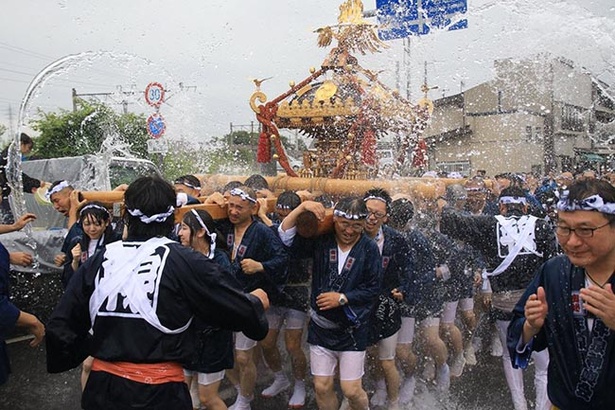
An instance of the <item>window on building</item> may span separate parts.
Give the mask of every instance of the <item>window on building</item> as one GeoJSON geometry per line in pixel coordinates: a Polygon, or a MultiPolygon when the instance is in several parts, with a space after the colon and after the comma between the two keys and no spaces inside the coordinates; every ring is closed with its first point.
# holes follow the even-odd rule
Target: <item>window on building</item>
{"type": "Polygon", "coordinates": [[[579,132],[584,131],[585,127],[584,116],[584,110],[582,107],[574,106],[569,104],[565,104],[562,106],[561,117],[561,126],[562,130],[579,132]]]}
{"type": "Polygon", "coordinates": [[[531,126],[526,126],[526,140],[527,142],[531,142],[533,138],[533,127],[531,126]]]}
{"type": "Polygon", "coordinates": [[[453,162],[438,162],[437,165],[438,169],[445,173],[458,172],[465,176],[469,176],[471,170],[470,165],[470,161],[457,161],[453,162]]]}
{"type": "Polygon", "coordinates": [[[544,127],[540,126],[536,126],[534,130],[534,137],[535,141],[542,141],[543,139],[544,131],[544,127]]]}

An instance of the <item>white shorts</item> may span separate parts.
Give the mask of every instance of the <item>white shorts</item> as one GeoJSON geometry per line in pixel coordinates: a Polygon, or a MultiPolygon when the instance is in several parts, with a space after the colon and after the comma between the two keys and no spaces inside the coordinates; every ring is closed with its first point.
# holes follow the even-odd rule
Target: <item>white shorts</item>
{"type": "Polygon", "coordinates": [[[257,341],[251,339],[244,335],[243,332],[234,332],[235,344],[235,350],[241,351],[245,351],[253,349],[257,345],[257,341]]]}
{"type": "Polygon", "coordinates": [[[470,298],[464,298],[459,300],[459,309],[461,312],[472,311],[473,311],[474,307],[474,300],[471,296],[470,298]]]}
{"type": "Polygon", "coordinates": [[[395,358],[396,348],[398,341],[398,337],[401,331],[399,331],[394,334],[386,338],[381,340],[377,343],[379,360],[392,360],[395,358]]]}
{"type": "Polygon", "coordinates": [[[442,314],[441,315],[440,322],[443,324],[453,324],[455,320],[457,308],[459,302],[457,301],[453,301],[455,302],[446,302],[444,305],[444,309],[442,314]]]}
{"type": "Polygon", "coordinates": [[[281,329],[281,326],[284,322],[284,329],[303,329],[307,321],[307,313],[284,307],[272,306],[265,312],[269,325],[269,329],[281,329]]]}
{"type": "Polygon", "coordinates": [[[333,351],[317,345],[310,345],[310,365],[312,376],[318,376],[329,377],[335,375],[335,371],[339,360],[339,366],[340,380],[345,381],[353,381],[361,379],[364,374],[365,351],[333,351]]]}
{"type": "Polygon", "coordinates": [[[213,373],[202,373],[185,369],[184,370],[184,375],[188,377],[193,377],[198,374],[197,380],[199,385],[210,385],[222,380],[225,374],[225,370],[213,373]]]}
{"type": "Polygon", "coordinates": [[[398,337],[397,342],[399,344],[412,344],[414,339],[415,327],[415,318],[411,317],[402,317],[402,325],[398,333],[398,337]]]}
{"type": "Polygon", "coordinates": [[[420,328],[433,327],[438,327],[440,323],[440,318],[438,317],[427,317],[419,322],[418,325],[420,328]]]}

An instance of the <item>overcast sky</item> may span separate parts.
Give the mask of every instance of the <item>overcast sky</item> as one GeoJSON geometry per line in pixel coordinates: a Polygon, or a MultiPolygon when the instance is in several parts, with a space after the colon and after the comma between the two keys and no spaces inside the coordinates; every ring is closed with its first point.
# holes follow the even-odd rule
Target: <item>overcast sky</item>
{"type": "MultiPolygon", "coordinates": [[[[120,108],[123,99],[129,111],[153,113],[140,94],[126,96],[117,91],[143,91],[149,81],[160,81],[168,90],[168,104],[160,108],[167,121],[168,137],[204,138],[229,132],[229,123],[246,124],[256,120],[247,102],[255,87],[250,78],[275,77],[262,85],[269,100],[284,92],[290,80],[299,81],[309,75],[309,67],[319,66],[327,52],[317,47],[313,29],[336,22],[340,0],[175,0],[171,1],[145,0],[86,2],[75,0],[4,0],[0,28],[0,122],[9,126],[9,106],[16,126],[19,107],[29,84],[37,73],[53,61],[70,54],[105,51],[98,55],[74,59],[36,91],[27,114],[32,119],[39,108],[46,111],[71,108],[71,88],[80,93],[115,93],[101,100],[120,108]]],[[[454,32],[440,32],[412,40],[410,74],[414,100],[419,98],[418,88],[423,81],[423,64],[427,62],[429,84],[440,86],[430,97],[435,98],[459,92],[461,81],[466,89],[492,77],[493,59],[530,56],[546,51],[569,58],[615,88],[615,5],[613,0],[468,0],[468,29],[454,32]]],[[[363,67],[388,70],[381,77],[393,88],[396,84],[395,62],[403,58],[401,40],[394,40],[382,54],[359,59],[363,67]]],[[[375,0],[364,0],[365,9],[375,9],[375,0]]]]}

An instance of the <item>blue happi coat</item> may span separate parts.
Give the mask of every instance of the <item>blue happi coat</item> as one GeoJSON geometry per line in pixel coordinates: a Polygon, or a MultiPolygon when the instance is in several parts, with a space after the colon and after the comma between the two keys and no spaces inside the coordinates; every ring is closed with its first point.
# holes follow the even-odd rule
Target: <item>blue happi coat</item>
{"type": "MultiPolygon", "coordinates": [[[[548,396],[553,405],[562,410],[569,409],[581,410],[598,409],[613,409],[615,399],[615,332],[609,329],[600,321],[595,319],[592,331],[588,325],[588,315],[579,296],[579,291],[585,284],[585,276],[584,269],[572,265],[567,256],[561,255],[548,260],[539,270],[513,311],[514,317],[509,326],[507,344],[514,367],[526,368],[532,351],[539,351],[548,348],[550,358],[548,370],[548,396]],[[540,286],[544,288],[548,307],[548,313],[543,327],[524,349],[519,344],[525,319],[524,314],[524,306],[530,295],[535,294],[540,286]]],[[[615,275],[609,281],[615,289],[615,275]]]]}

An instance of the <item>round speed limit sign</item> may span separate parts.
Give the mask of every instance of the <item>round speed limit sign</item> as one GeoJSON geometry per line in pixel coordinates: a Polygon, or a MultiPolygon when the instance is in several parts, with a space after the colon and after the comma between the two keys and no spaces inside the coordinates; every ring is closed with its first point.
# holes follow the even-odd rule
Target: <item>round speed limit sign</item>
{"type": "Polygon", "coordinates": [[[152,82],[147,85],[145,92],[145,97],[146,101],[150,106],[157,107],[161,105],[164,100],[164,96],[165,92],[164,87],[160,83],[156,82],[152,82]]]}

